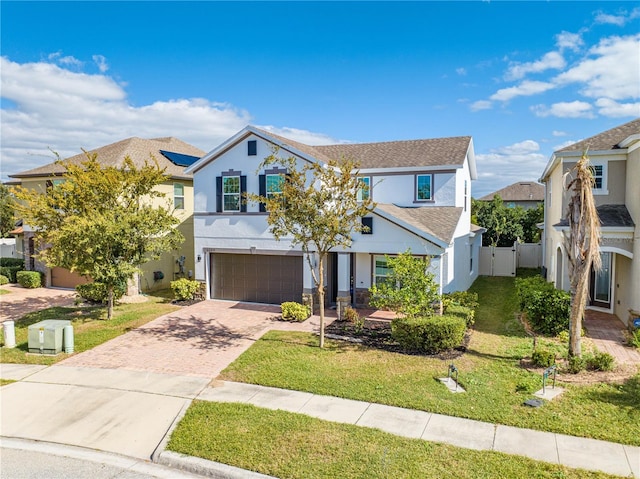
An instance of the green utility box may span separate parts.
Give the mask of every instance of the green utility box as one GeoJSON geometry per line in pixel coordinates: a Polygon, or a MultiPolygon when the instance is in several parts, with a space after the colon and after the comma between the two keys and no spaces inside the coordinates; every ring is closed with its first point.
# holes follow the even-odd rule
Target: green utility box
{"type": "Polygon", "coordinates": [[[63,347],[63,339],[64,327],[72,323],[68,320],[45,320],[28,326],[28,350],[30,353],[53,354],[57,354],[61,352],[63,347]]]}

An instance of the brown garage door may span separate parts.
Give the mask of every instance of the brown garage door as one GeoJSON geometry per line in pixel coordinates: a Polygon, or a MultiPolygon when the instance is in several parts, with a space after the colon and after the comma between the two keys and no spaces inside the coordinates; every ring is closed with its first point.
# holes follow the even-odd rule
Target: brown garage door
{"type": "Polygon", "coordinates": [[[54,267],[51,271],[51,284],[53,287],[68,288],[74,288],[80,284],[85,284],[91,281],[76,273],[60,267],[54,267]]]}
{"type": "Polygon", "coordinates": [[[229,254],[211,254],[211,294],[213,298],[274,304],[279,304],[285,301],[301,301],[303,286],[303,257],[290,256],[229,254]]]}

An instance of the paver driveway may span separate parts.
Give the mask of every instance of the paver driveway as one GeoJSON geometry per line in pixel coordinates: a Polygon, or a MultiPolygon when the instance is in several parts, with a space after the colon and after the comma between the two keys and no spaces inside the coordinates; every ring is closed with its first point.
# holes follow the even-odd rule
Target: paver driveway
{"type": "Polygon", "coordinates": [[[100,368],[116,368],[188,376],[216,378],[222,370],[270,329],[309,331],[318,329],[319,317],[315,316],[301,324],[279,321],[280,311],[279,306],[208,300],[186,307],[163,316],[93,349],[71,357],[58,365],[100,368]]]}

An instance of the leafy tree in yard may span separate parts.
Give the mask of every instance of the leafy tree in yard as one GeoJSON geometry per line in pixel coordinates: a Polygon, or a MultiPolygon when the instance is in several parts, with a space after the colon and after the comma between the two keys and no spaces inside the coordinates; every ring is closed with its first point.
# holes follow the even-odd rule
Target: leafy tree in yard
{"type": "Polygon", "coordinates": [[[0,184],[0,237],[5,238],[9,236],[8,233],[14,229],[15,220],[14,213],[15,208],[14,199],[8,187],[4,184],[0,184]]]}
{"type": "Polygon", "coordinates": [[[354,161],[346,159],[340,161],[332,160],[325,164],[314,162],[306,163],[299,169],[294,157],[282,158],[277,155],[277,151],[264,160],[259,169],[279,165],[287,170],[287,174],[282,176],[281,193],[271,194],[266,197],[253,194],[246,195],[249,201],[264,203],[269,214],[267,219],[271,232],[277,240],[289,236],[293,245],[300,245],[308,261],[313,280],[319,296],[320,322],[320,348],[324,347],[324,331],[325,327],[324,308],[325,289],[323,280],[325,263],[328,254],[332,249],[351,246],[351,233],[362,230],[361,218],[371,211],[375,206],[369,195],[364,194],[361,200],[358,192],[367,190],[367,185],[358,178],[358,166],[354,161]],[[312,263],[311,256],[314,252],[318,256],[317,272],[312,263]]]}
{"type": "Polygon", "coordinates": [[[86,160],[79,164],[57,160],[67,170],[62,177],[63,181],[43,192],[34,189],[18,188],[15,195],[19,200],[17,208],[25,223],[34,229],[36,238],[44,246],[37,256],[50,267],[64,267],[106,285],[108,293],[107,319],[111,319],[113,312],[113,291],[116,286],[131,279],[139,270],[140,265],[152,259],[157,259],[162,252],[177,248],[184,239],[182,235],[175,227],[179,221],[168,208],[152,204],[165,196],[154,188],[167,179],[156,163],[138,167],[127,157],[120,168],[100,166],[96,155],[87,154],[86,160]]]}
{"type": "Polygon", "coordinates": [[[515,241],[534,242],[538,241],[540,237],[540,232],[536,225],[543,220],[543,209],[542,205],[532,210],[525,210],[519,206],[508,208],[498,194],[490,201],[483,201],[472,199],[472,222],[488,230],[483,235],[483,246],[512,246],[515,241]]]}
{"type": "Polygon", "coordinates": [[[386,256],[387,264],[389,271],[386,281],[380,284],[375,284],[370,288],[371,296],[371,303],[374,307],[389,309],[400,315],[408,317],[429,317],[434,313],[433,304],[440,299],[438,291],[438,285],[435,280],[434,274],[428,271],[430,262],[429,258],[414,257],[409,249],[403,253],[395,257],[386,256]]]}
{"type": "Polygon", "coordinates": [[[601,268],[601,260],[599,252],[600,234],[600,222],[592,192],[594,180],[586,150],[580,159],[572,170],[565,174],[574,176],[565,188],[571,192],[567,209],[567,216],[569,223],[569,231],[565,238],[569,269],[571,301],[569,357],[581,357],[581,341],[582,319],[588,297],[588,290],[589,278],[592,265],[596,269],[601,268]]]}

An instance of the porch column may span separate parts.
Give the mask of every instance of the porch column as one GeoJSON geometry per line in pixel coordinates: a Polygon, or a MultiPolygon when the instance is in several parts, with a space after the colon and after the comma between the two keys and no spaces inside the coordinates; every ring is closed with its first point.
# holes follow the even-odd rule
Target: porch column
{"type": "Polygon", "coordinates": [[[314,252],[310,254],[303,256],[303,284],[302,303],[310,307],[312,314],[316,313],[319,307],[317,300],[317,292],[311,271],[308,258],[315,269],[317,266],[317,257],[314,252]]]}
{"type": "Polygon", "coordinates": [[[351,276],[350,265],[351,267],[350,253],[337,253],[337,278],[338,284],[336,302],[338,319],[343,319],[343,313],[345,308],[351,304],[350,280],[351,276]]]}

